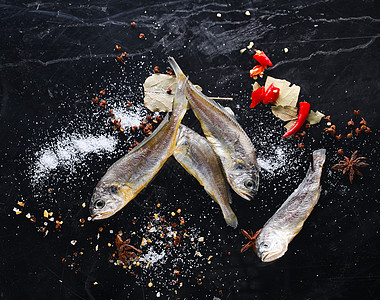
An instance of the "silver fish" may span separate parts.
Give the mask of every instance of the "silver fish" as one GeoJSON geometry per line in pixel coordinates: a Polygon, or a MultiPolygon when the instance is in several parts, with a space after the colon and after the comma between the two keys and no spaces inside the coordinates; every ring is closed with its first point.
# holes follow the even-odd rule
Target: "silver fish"
{"type": "Polygon", "coordinates": [[[180,123],[186,112],[187,108],[187,101],[185,95],[186,86],[188,82],[186,78],[178,82],[173,104],[172,114],[169,121],[169,113],[152,135],[141,143],[130,152],[112,165],[101,179],[95,188],[90,203],[90,212],[93,219],[104,219],[113,215],[133,199],[151,180],[161,168],[168,158],[173,154],[180,123]]]}
{"type": "Polygon", "coordinates": [[[192,175],[193,175],[204,188],[209,195],[217,202],[222,211],[226,223],[234,228],[236,228],[238,224],[237,218],[229,203],[230,199],[229,187],[217,156],[207,139],[197,133],[189,128],[181,124],[179,131],[179,135],[174,153],[175,159],[192,175]]]}
{"type": "MultiPolygon", "coordinates": [[[[259,185],[259,170],[256,158],[255,150],[249,138],[242,128],[232,116],[221,106],[195,88],[190,81],[186,89],[186,93],[189,103],[200,123],[205,136],[208,140],[219,157],[228,182],[236,193],[247,200],[251,200],[257,192],[259,185]]],[[[183,80],[185,76],[175,60],[169,56],[169,62],[175,73],[178,80],[183,80]]]]}
{"type": "Polygon", "coordinates": [[[306,176],[298,187],[288,198],[275,213],[265,224],[259,233],[256,239],[255,244],[256,253],[263,262],[271,262],[283,256],[288,249],[288,245],[299,232],[302,228],[304,223],[318,201],[320,194],[320,182],[322,171],[326,156],[325,157],[326,149],[320,149],[313,152],[313,162],[307,172],[306,176]]]}

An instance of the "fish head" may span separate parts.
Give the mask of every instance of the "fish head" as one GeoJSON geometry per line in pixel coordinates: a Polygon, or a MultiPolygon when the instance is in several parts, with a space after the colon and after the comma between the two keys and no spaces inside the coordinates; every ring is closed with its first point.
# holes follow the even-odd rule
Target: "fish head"
{"type": "Polygon", "coordinates": [[[240,160],[232,165],[228,173],[229,181],[231,185],[235,192],[245,199],[250,201],[257,193],[259,185],[259,174],[258,170],[254,169],[244,162],[245,161],[240,160]]]}
{"type": "Polygon", "coordinates": [[[91,216],[93,220],[101,219],[105,219],[113,215],[120,210],[129,202],[131,198],[128,194],[129,194],[127,189],[119,184],[111,183],[100,182],[95,188],[91,199],[89,207],[91,216]]]}
{"type": "Polygon", "coordinates": [[[288,244],[287,240],[285,236],[279,232],[275,231],[269,231],[264,229],[260,233],[257,238],[255,242],[255,247],[257,256],[264,262],[270,262],[276,260],[284,255],[288,248],[288,244]]]}

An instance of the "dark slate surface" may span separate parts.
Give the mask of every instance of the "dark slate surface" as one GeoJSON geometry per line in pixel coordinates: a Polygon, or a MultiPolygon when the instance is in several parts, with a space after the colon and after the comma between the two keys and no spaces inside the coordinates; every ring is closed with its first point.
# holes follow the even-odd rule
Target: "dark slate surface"
{"type": "MultiPolygon", "coordinates": [[[[378,155],[379,63],[379,4],[374,1],[203,1],[66,1],[48,2],[0,1],[0,127],[1,150],[0,221],[0,299],[155,299],[158,291],[164,299],[309,299],[379,299],[380,271],[378,155]],[[110,165],[127,151],[128,130],[123,138],[111,133],[118,142],[117,150],[105,155],[91,154],[66,168],[60,165],[35,185],[31,184],[33,168],[42,148],[54,148],[59,137],[75,133],[79,135],[105,135],[109,131],[103,126],[107,113],[93,106],[90,99],[102,89],[107,87],[107,96],[120,102],[128,100],[135,104],[142,102],[142,83],[157,64],[163,72],[168,66],[166,58],[173,55],[194,83],[201,84],[206,94],[235,98],[231,105],[239,122],[252,139],[259,157],[275,158],[275,149],[286,151],[286,163],[272,173],[263,170],[260,190],[255,200],[248,202],[233,194],[233,208],[239,219],[239,229],[227,228],[219,211],[196,181],[170,159],[149,186],[132,202],[115,216],[105,221],[80,223],[79,219],[88,217],[87,207],[82,209],[82,202],[88,203],[94,186],[110,165]],[[265,73],[301,85],[301,99],[311,102],[312,108],[331,116],[338,129],[345,136],[349,131],[346,124],[358,108],[372,130],[371,134],[338,141],[323,132],[325,121],[313,127],[305,139],[305,149],[299,150],[295,140],[282,141],[284,128],[265,105],[249,110],[251,83],[248,72],[254,64],[251,52],[239,53],[250,41],[267,53],[275,65],[265,73]],[[251,250],[242,255],[239,250],[247,241],[240,235],[240,228],[258,230],[300,182],[305,174],[311,152],[320,147],[327,148],[327,161],[322,180],[323,191],[318,204],[284,257],[274,263],[262,264],[251,250]],[[195,251],[185,250],[169,254],[167,262],[152,270],[136,271],[137,277],[108,261],[115,248],[107,246],[121,229],[128,237],[137,232],[131,241],[138,246],[142,236],[142,229],[157,210],[156,203],[162,203],[161,213],[166,215],[180,207],[187,226],[194,228],[197,235],[207,237],[200,249],[206,257],[213,254],[212,263],[191,264],[195,251]],[[336,152],[341,147],[348,155],[357,149],[371,164],[351,186],[347,178],[329,169],[340,159],[336,152]],[[180,277],[183,287],[171,286],[173,262],[177,257],[186,269],[180,277]],[[64,221],[61,231],[55,230],[52,222],[42,219],[45,208],[64,221]],[[116,64],[114,44],[120,44],[129,54],[125,65],[116,64]],[[19,201],[26,203],[19,216],[12,211],[19,201]],[[36,217],[36,223],[30,222],[25,216],[28,212],[36,217]],[[49,228],[46,237],[38,230],[43,227],[49,228]],[[204,276],[202,285],[197,284],[198,273],[204,276]],[[100,225],[106,229],[96,241],[100,225]],[[138,39],[140,33],[146,34],[146,40],[138,39]],[[133,20],[138,24],[133,30],[130,25],[133,20]],[[151,280],[153,288],[146,287],[151,280]]],[[[200,127],[190,112],[184,123],[200,131],[200,127]]]]}

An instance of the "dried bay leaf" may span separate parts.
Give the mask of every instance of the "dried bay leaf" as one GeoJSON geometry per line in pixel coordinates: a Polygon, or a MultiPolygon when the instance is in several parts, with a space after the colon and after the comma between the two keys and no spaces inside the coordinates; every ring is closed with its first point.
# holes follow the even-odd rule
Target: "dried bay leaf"
{"type": "Polygon", "coordinates": [[[268,76],[267,77],[265,84],[266,91],[273,82],[274,86],[280,89],[279,97],[278,98],[273,104],[277,106],[277,105],[286,106],[291,106],[295,107],[297,106],[298,98],[301,88],[299,88],[301,87],[291,83],[286,80],[282,79],[278,79],[268,76]]]}
{"type": "Polygon", "coordinates": [[[296,120],[292,120],[290,121],[286,124],[284,126],[288,132],[292,127],[293,127],[296,122],[296,120]]]}
{"type": "Polygon", "coordinates": [[[315,111],[311,110],[307,118],[307,121],[312,125],[319,123],[321,120],[325,115],[322,113],[318,111],[314,112],[315,111]]]}
{"type": "Polygon", "coordinates": [[[150,111],[155,112],[167,112],[172,110],[172,101],[173,101],[177,83],[176,77],[171,75],[165,74],[153,74],[145,80],[143,85],[144,91],[144,104],[150,111]],[[167,93],[169,87],[172,91],[171,94],[167,93]]]}
{"type": "MultiPolygon", "coordinates": [[[[172,112],[172,104],[174,97],[176,89],[177,83],[176,77],[172,75],[157,73],[158,74],[153,74],[147,78],[143,84],[144,92],[144,104],[150,111],[155,112],[172,112]],[[170,94],[167,92],[170,87],[171,92],[170,94]]],[[[200,91],[202,91],[201,87],[197,85],[193,85],[200,91]]]]}
{"type": "Polygon", "coordinates": [[[272,111],[273,114],[278,118],[284,121],[288,121],[292,120],[297,119],[297,113],[298,109],[297,107],[289,106],[284,106],[278,105],[280,106],[273,106],[271,107],[272,111]]]}

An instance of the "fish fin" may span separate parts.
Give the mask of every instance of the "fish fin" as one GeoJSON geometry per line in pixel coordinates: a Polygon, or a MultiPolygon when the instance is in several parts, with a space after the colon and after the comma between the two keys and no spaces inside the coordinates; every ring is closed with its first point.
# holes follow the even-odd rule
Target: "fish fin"
{"type": "Polygon", "coordinates": [[[178,81],[184,80],[185,76],[185,75],[178,64],[173,57],[168,57],[169,64],[170,64],[176,75],[178,81]]]}
{"type": "Polygon", "coordinates": [[[227,182],[227,187],[228,199],[228,203],[232,204],[232,194],[228,184],[227,182]]]}
{"type": "Polygon", "coordinates": [[[163,127],[169,122],[169,113],[167,113],[165,117],[160,124],[153,132],[149,137],[145,139],[130,151],[128,154],[132,153],[138,150],[139,149],[154,137],[161,129],[163,127]]]}

